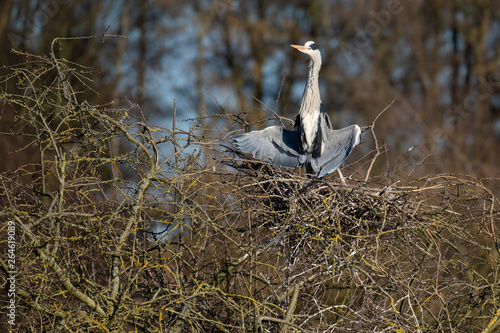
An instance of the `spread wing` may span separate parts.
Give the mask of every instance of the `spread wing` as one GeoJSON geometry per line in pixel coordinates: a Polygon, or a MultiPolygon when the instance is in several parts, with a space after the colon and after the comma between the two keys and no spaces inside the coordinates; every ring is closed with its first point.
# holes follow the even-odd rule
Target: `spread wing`
{"type": "Polygon", "coordinates": [[[323,132],[323,143],[324,147],[320,156],[316,158],[311,159],[311,167],[318,177],[321,178],[335,171],[347,158],[350,154],[352,150],[360,141],[360,137],[361,131],[358,125],[352,125],[348,127],[336,130],[331,129],[323,119],[321,124],[321,128],[323,132]]]}
{"type": "Polygon", "coordinates": [[[309,160],[309,158],[299,153],[299,148],[298,135],[296,130],[289,130],[276,126],[271,126],[262,130],[252,131],[232,138],[231,141],[237,151],[244,153],[252,154],[254,158],[279,166],[291,168],[301,166],[309,160]]]}
{"type": "Polygon", "coordinates": [[[352,151],[352,150],[360,141],[360,137],[361,131],[358,125],[352,125],[348,127],[336,130],[331,129],[328,116],[325,112],[320,119],[320,124],[323,135],[323,143],[322,152],[319,157],[314,158],[310,155],[304,155],[299,153],[299,143],[297,130],[289,130],[276,126],[268,127],[262,130],[249,132],[232,138],[231,141],[236,150],[243,153],[252,154],[254,158],[270,163],[277,166],[294,168],[309,163],[312,171],[317,177],[321,178],[333,172],[345,161],[352,151]]]}

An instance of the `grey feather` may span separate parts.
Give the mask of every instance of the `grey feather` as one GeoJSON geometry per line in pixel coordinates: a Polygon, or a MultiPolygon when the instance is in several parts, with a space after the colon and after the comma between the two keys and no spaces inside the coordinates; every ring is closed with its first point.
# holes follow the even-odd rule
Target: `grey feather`
{"type": "Polygon", "coordinates": [[[276,126],[272,126],[258,131],[252,131],[232,138],[231,141],[236,150],[243,153],[252,154],[254,158],[267,162],[277,166],[287,167],[291,168],[301,166],[309,160],[308,157],[299,153],[299,148],[298,135],[296,130],[289,130],[276,126]]]}
{"type": "Polygon", "coordinates": [[[359,143],[361,131],[358,125],[352,125],[348,127],[336,130],[328,128],[322,128],[324,137],[322,154],[317,158],[313,158],[311,161],[311,168],[318,177],[321,178],[333,172],[340,167],[341,164],[345,161],[352,151],[355,146],[359,143]]]}
{"type": "Polygon", "coordinates": [[[232,143],[236,150],[243,153],[252,154],[254,158],[267,162],[277,166],[294,168],[307,164],[309,171],[318,177],[321,178],[335,171],[347,158],[353,149],[359,142],[361,132],[359,126],[353,125],[342,129],[336,130],[331,129],[328,116],[325,112],[320,119],[321,129],[323,133],[322,152],[319,157],[313,158],[311,154],[305,155],[300,153],[298,135],[298,130],[289,130],[276,126],[272,126],[262,130],[249,132],[232,138],[232,143]]]}

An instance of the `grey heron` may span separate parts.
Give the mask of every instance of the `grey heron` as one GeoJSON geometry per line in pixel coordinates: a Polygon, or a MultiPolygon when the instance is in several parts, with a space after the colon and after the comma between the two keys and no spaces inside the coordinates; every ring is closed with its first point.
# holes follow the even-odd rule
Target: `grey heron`
{"type": "Polygon", "coordinates": [[[296,118],[294,129],[290,130],[277,126],[271,126],[261,130],[252,131],[232,138],[232,143],[236,150],[243,153],[252,154],[254,158],[282,167],[292,167],[306,166],[306,172],[321,178],[335,171],[347,158],[353,149],[360,141],[361,130],[358,125],[352,125],[348,127],[336,130],[332,129],[330,120],[321,101],[318,80],[321,63],[321,54],[315,42],[309,41],[302,46],[296,45],[291,46],[310,56],[308,79],[300,104],[299,113],[296,118]]]}
{"type": "Polygon", "coordinates": [[[316,44],[312,41],[307,41],[304,46],[298,45],[290,45],[294,48],[310,56],[309,71],[302,99],[301,98],[299,113],[296,118],[295,127],[298,130],[301,152],[305,154],[312,154],[317,156],[321,153],[322,143],[322,130],[320,124],[320,117],[321,113],[325,114],[319,91],[319,73],[322,62],[320,52],[316,44]]]}

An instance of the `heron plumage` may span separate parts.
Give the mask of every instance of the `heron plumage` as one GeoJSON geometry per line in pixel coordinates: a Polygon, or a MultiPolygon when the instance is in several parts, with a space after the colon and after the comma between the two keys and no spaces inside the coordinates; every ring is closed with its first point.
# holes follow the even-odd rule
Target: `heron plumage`
{"type": "Polygon", "coordinates": [[[298,120],[296,127],[299,132],[299,141],[302,151],[307,154],[311,154],[315,151],[321,151],[321,147],[317,147],[321,144],[321,140],[317,140],[317,135],[320,131],[319,126],[319,120],[321,104],[321,100],[319,88],[319,73],[321,66],[321,56],[319,50],[314,42],[310,41],[304,45],[310,53],[311,58],[309,61],[308,76],[299,109],[298,120]]]}
{"type": "Polygon", "coordinates": [[[254,158],[279,166],[288,167],[294,167],[305,166],[307,172],[321,178],[337,170],[350,154],[352,150],[360,141],[361,132],[358,125],[352,125],[348,127],[336,130],[332,129],[331,122],[321,101],[319,86],[319,71],[321,67],[321,54],[316,44],[312,41],[307,41],[304,46],[292,45],[296,49],[309,55],[310,59],[308,77],[293,131],[276,126],[271,126],[261,130],[253,131],[232,138],[232,144],[238,152],[252,154],[254,158]]]}

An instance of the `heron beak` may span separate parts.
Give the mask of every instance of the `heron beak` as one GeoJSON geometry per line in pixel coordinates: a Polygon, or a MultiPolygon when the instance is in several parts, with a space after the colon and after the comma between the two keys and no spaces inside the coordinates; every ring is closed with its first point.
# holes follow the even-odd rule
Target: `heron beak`
{"type": "Polygon", "coordinates": [[[300,45],[292,45],[290,46],[300,51],[304,51],[307,50],[307,47],[300,45]]]}

